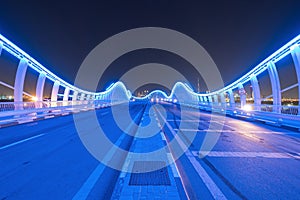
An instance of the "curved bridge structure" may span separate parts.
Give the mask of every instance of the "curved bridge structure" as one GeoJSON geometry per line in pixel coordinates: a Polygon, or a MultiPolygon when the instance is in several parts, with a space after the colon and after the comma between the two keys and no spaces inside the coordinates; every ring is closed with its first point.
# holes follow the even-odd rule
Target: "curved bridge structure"
{"type": "Polygon", "coordinates": [[[135,97],[122,82],[115,83],[102,92],[86,91],[63,80],[0,34],[0,55],[5,51],[17,59],[18,64],[12,85],[0,79],[1,87],[12,88],[14,95],[14,102],[0,102],[0,199],[127,199],[258,199],[299,199],[300,171],[300,141],[299,137],[300,121],[300,35],[290,41],[237,80],[223,88],[203,93],[196,93],[186,83],[178,82],[174,85],[170,95],[158,90],[153,91],[144,97],[135,97]],[[295,79],[292,85],[282,84],[281,62],[287,58],[291,63],[288,68],[295,79]],[[37,73],[34,95],[24,90],[27,72],[30,67],[37,73]],[[299,102],[292,105],[286,104],[283,93],[294,90],[299,102]],[[47,83],[52,83],[50,99],[43,99],[47,83]],[[269,82],[269,86],[260,81],[263,75],[269,82]],[[24,95],[31,97],[32,101],[24,101],[24,95]],[[268,88],[269,94],[263,93],[268,88]]]}
{"type": "MultiPolygon", "coordinates": [[[[196,93],[188,86],[183,83],[175,84],[170,96],[168,96],[162,92],[154,91],[144,98],[153,99],[153,94],[157,93],[162,93],[163,98],[155,98],[155,101],[177,101],[176,97],[176,93],[184,90],[187,92],[186,99],[182,100],[186,104],[196,106],[200,106],[201,109],[225,113],[232,115],[244,115],[247,117],[253,117],[262,120],[273,121],[273,123],[282,123],[287,118],[285,114],[294,115],[298,115],[300,110],[299,106],[290,106],[282,105],[281,93],[289,89],[298,88],[298,99],[300,99],[300,35],[299,35],[283,46],[240,78],[227,86],[218,90],[206,93],[196,93]],[[297,78],[297,83],[285,88],[281,88],[280,81],[277,68],[276,63],[288,55],[292,56],[294,66],[297,78]],[[272,94],[266,98],[262,98],[261,89],[265,86],[259,84],[257,77],[267,70],[271,86],[272,94]],[[247,95],[243,85],[249,82],[253,92],[251,102],[247,102],[247,95]],[[267,98],[272,99],[272,105],[262,104],[262,101],[267,98]],[[275,121],[273,119],[280,119],[275,121]]],[[[113,101],[114,103],[126,101],[133,99],[139,99],[131,94],[122,83],[118,82],[103,92],[92,92],[81,89],[73,85],[68,83],[53,73],[21,49],[8,40],[4,36],[0,35],[0,56],[2,51],[6,51],[15,57],[19,59],[19,62],[13,87],[1,81],[2,85],[10,87],[14,89],[14,103],[1,103],[1,111],[11,111],[30,110],[48,107],[53,108],[58,107],[62,108],[77,105],[89,104],[90,106],[95,104],[99,105],[99,102],[109,102],[113,101]],[[23,90],[26,72],[28,67],[32,68],[39,74],[36,85],[36,94],[28,94],[23,90]],[[53,82],[50,102],[43,102],[43,93],[46,78],[53,82]],[[36,102],[34,103],[23,102],[23,93],[33,97],[36,102]],[[63,94],[58,94],[59,87],[65,88],[63,94]],[[113,100],[111,94],[118,88],[113,100]],[[63,96],[62,101],[58,101],[58,96],[63,96]],[[119,98],[116,94],[120,91],[119,98]]],[[[291,121],[291,125],[296,124],[291,121]]],[[[12,114],[18,112],[10,112],[12,114]]]]}

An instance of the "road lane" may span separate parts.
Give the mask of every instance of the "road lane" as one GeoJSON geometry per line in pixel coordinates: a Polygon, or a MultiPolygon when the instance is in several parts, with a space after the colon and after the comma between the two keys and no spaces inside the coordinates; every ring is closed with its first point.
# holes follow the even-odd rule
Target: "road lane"
{"type": "MultiPolygon", "coordinates": [[[[195,139],[189,149],[193,151],[194,156],[222,191],[228,199],[283,199],[287,197],[291,199],[299,199],[299,192],[298,186],[300,182],[300,165],[299,158],[300,146],[299,133],[254,122],[249,122],[227,117],[219,140],[214,148],[212,153],[220,152],[218,156],[208,156],[202,159],[199,156],[199,151],[205,135],[211,133],[208,131],[208,125],[211,118],[211,114],[206,112],[199,112],[195,111],[187,111],[185,114],[191,117],[190,123],[198,123],[198,128],[195,139]],[[220,156],[223,151],[223,155],[230,154],[236,156],[220,156]],[[242,152],[237,156],[238,152],[242,152]]],[[[184,135],[193,134],[195,130],[178,130],[178,123],[180,123],[180,112],[173,106],[165,105],[165,108],[174,115],[172,120],[169,121],[174,131],[184,135]]],[[[181,170],[185,172],[187,171],[189,163],[182,161],[181,170]]],[[[192,182],[197,179],[193,178],[194,173],[190,169],[191,173],[187,173],[188,179],[192,182]]],[[[165,133],[170,135],[170,131],[165,131],[165,133]]],[[[200,187],[194,186],[194,188],[203,189],[200,187]]],[[[178,162],[185,159],[180,158],[178,162]]],[[[185,112],[182,107],[181,112],[185,112]]]]}
{"type": "MultiPolygon", "coordinates": [[[[88,178],[97,165],[99,165],[99,161],[92,157],[82,144],[78,136],[74,125],[72,115],[56,118],[0,129],[0,134],[3,138],[2,144],[5,145],[13,144],[19,141],[23,142],[0,150],[0,199],[72,199],[82,185],[88,178]],[[24,141],[26,138],[37,137],[40,133],[45,135],[35,138],[31,140],[24,141]]],[[[90,199],[110,197],[112,191],[115,177],[117,178],[119,171],[106,167],[95,186],[95,190],[92,190],[89,194],[90,199]]],[[[100,124],[110,124],[110,128],[109,137],[113,143],[123,134],[116,125],[111,123],[112,116],[108,109],[102,109],[95,111],[102,116],[100,124]]],[[[143,106],[137,104],[132,107],[132,112],[137,116],[143,106]]],[[[126,149],[129,144],[121,143],[122,148],[126,149]]],[[[130,142],[130,137],[127,137],[126,142],[130,142]]],[[[83,118],[82,120],[88,120],[83,118]]]]}
{"type": "MultiPolygon", "coordinates": [[[[199,150],[206,135],[214,133],[209,128],[209,123],[221,124],[222,116],[214,114],[213,119],[211,113],[181,108],[175,105],[162,103],[167,112],[166,120],[158,116],[158,124],[163,126],[159,136],[164,144],[164,140],[169,141],[174,138],[174,134],[180,134],[178,143],[187,144],[191,142],[188,149],[189,153],[182,156],[175,162],[177,166],[171,166],[169,172],[180,181],[183,186],[184,191],[190,199],[212,199],[220,197],[230,199],[300,199],[300,137],[298,132],[249,121],[226,117],[224,126],[220,129],[220,137],[213,149],[206,157],[201,159],[199,150]],[[182,117],[187,124],[179,130],[182,117]],[[187,141],[190,136],[195,136],[194,141],[187,141]],[[218,190],[211,189],[211,184],[218,190]]],[[[119,171],[101,165],[84,147],[79,138],[71,115],[62,117],[39,121],[0,129],[0,199],[72,199],[89,179],[92,175],[94,179],[88,190],[84,192],[84,198],[91,199],[106,199],[110,198],[120,175],[119,171]],[[98,174],[94,177],[95,169],[98,174]]],[[[105,108],[96,111],[100,119],[99,123],[106,132],[109,139],[125,150],[133,148],[132,143],[133,138],[123,133],[114,121],[110,108],[105,108]],[[116,142],[121,138],[123,142],[116,142]]],[[[136,124],[146,126],[150,120],[148,112],[144,113],[146,102],[136,102],[131,105],[130,113],[136,124]]],[[[120,159],[120,167],[124,164],[124,158],[114,154],[113,159],[120,159]]],[[[82,115],[82,120],[88,124],[89,119],[82,115]]],[[[172,155],[166,151],[167,159],[173,159],[172,155]]],[[[88,130],[93,131],[94,127],[87,127],[88,130]]]]}

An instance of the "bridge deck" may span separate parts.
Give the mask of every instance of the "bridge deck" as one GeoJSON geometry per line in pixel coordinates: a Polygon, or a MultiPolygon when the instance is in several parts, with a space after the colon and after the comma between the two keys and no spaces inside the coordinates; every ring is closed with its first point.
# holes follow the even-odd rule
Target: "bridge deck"
{"type": "MultiPolygon", "coordinates": [[[[259,123],[244,121],[232,118],[226,118],[225,124],[220,131],[221,135],[213,149],[203,158],[199,158],[199,151],[206,134],[214,134],[209,128],[209,120],[214,116],[211,122],[212,127],[220,123],[222,116],[214,115],[194,110],[181,110],[182,116],[176,106],[165,104],[161,105],[168,111],[163,113],[162,108],[144,109],[145,105],[137,103],[131,107],[131,116],[137,116],[134,121],[142,126],[135,131],[135,138],[128,136],[113,122],[113,117],[109,108],[100,109],[96,111],[101,125],[109,132],[108,136],[111,141],[125,150],[129,150],[136,153],[147,152],[160,148],[173,139],[176,132],[179,136],[176,142],[181,147],[189,143],[187,139],[191,135],[195,137],[187,150],[180,156],[175,165],[169,165],[161,171],[141,175],[130,173],[130,170],[150,169],[165,162],[172,160],[176,151],[169,146],[155,160],[143,157],[138,160],[129,156],[112,158],[119,159],[121,168],[126,169],[128,173],[123,173],[102,164],[93,157],[89,153],[82,144],[78,135],[71,115],[12,126],[0,129],[0,199],[96,199],[123,198],[140,199],[145,198],[168,199],[172,197],[176,199],[265,199],[299,199],[300,169],[300,134],[293,131],[270,126],[259,123]],[[142,139],[145,133],[142,128],[150,123],[150,117],[158,127],[153,127],[153,135],[147,139],[142,139]],[[183,118],[187,122],[186,126],[180,127],[183,118]]],[[[89,124],[89,118],[82,114],[81,120],[89,124]]]]}

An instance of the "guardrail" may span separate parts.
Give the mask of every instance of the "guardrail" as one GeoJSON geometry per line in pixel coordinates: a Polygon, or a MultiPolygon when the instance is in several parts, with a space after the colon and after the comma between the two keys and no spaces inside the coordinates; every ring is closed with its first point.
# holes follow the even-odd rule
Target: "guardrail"
{"type": "Polygon", "coordinates": [[[198,110],[208,111],[209,112],[218,113],[230,116],[237,117],[253,121],[259,121],[276,126],[280,127],[281,126],[285,126],[295,128],[300,132],[300,112],[299,114],[300,106],[285,106],[261,105],[247,104],[243,107],[237,106],[232,106],[228,103],[223,104],[219,103],[200,102],[194,101],[176,102],[165,100],[159,102],[175,104],[182,106],[192,107],[198,110]]]}
{"type": "Polygon", "coordinates": [[[1,102],[0,105],[0,122],[2,118],[3,119],[6,119],[10,117],[21,117],[33,115],[37,115],[39,113],[46,114],[74,112],[86,111],[87,110],[100,108],[109,106],[113,105],[113,104],[107,101],[101,100],[84,100],[82,101],[69,101],[47,102],[46,101],[40,102],[22,102],[18,103],[12,102],[1,102]]]}
{"type": "Polygon", "coordinates": [[[0,102],[0,113],[3,112],[12,111],[29,110],[45,108],[49,108],[66,107],[82,105],[89,105],[94,104],[96,105],[105,103],[107,102],[101,101],[89,100],[86,100],[82,101],[65,101],[49,102],[45,101],[41,102],[19,102],[21,103],[15,102],[0,102]]]}
{"type": "Polygon", "coordinates": [[[256,121],[260,121],[272,125],[282,127],[280,126],[285,126],[295,128],[300,132],[300,119],[299,106],[284,106],[262,105],[253,105],[248,104],[242,108],[238,107],[231,107],[227,105],[226,107],[218,105],[210,105],[200,104],[196,107],[202,110],[211,111],[224,114],[235,117],[240,117],[246,119],[256,121]]]}

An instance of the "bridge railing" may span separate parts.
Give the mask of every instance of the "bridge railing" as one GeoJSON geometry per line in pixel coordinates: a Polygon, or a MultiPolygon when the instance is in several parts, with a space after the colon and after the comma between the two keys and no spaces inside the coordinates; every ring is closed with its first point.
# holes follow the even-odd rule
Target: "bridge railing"
{"type": "Polygon", "coordinates": [[[239,117],[253,121],[259,121],[277,126],[286,126],[294,128],[300,130],[300,119],[299,106],[280,105],[280,106],[261,104],[263,105],[248,104],[242,108],[238,103],[236,106],[232,106],[228,103],[215,103],[205,102],[191,101],[187,101],[182,103],[178,102],[181,106],[187,106],[202,110],[226,115],[235,117],[239,117]]]}
{"type": "Polygon", "coordinates": [[[65,101],[49,102],[45,101],[41,102],[0,102],[0,121],[9,117],[14,117],[19,116],[23,117],[27,115],[33,115],[31,114],[37,115],[38,113],[43,114],[63,113],[70,112],[77,112],[106,107],[115,104],[122,102],[118,102],[112,103],[110,101],[102,100],[83,100],[81,101],[65,101]]]}

